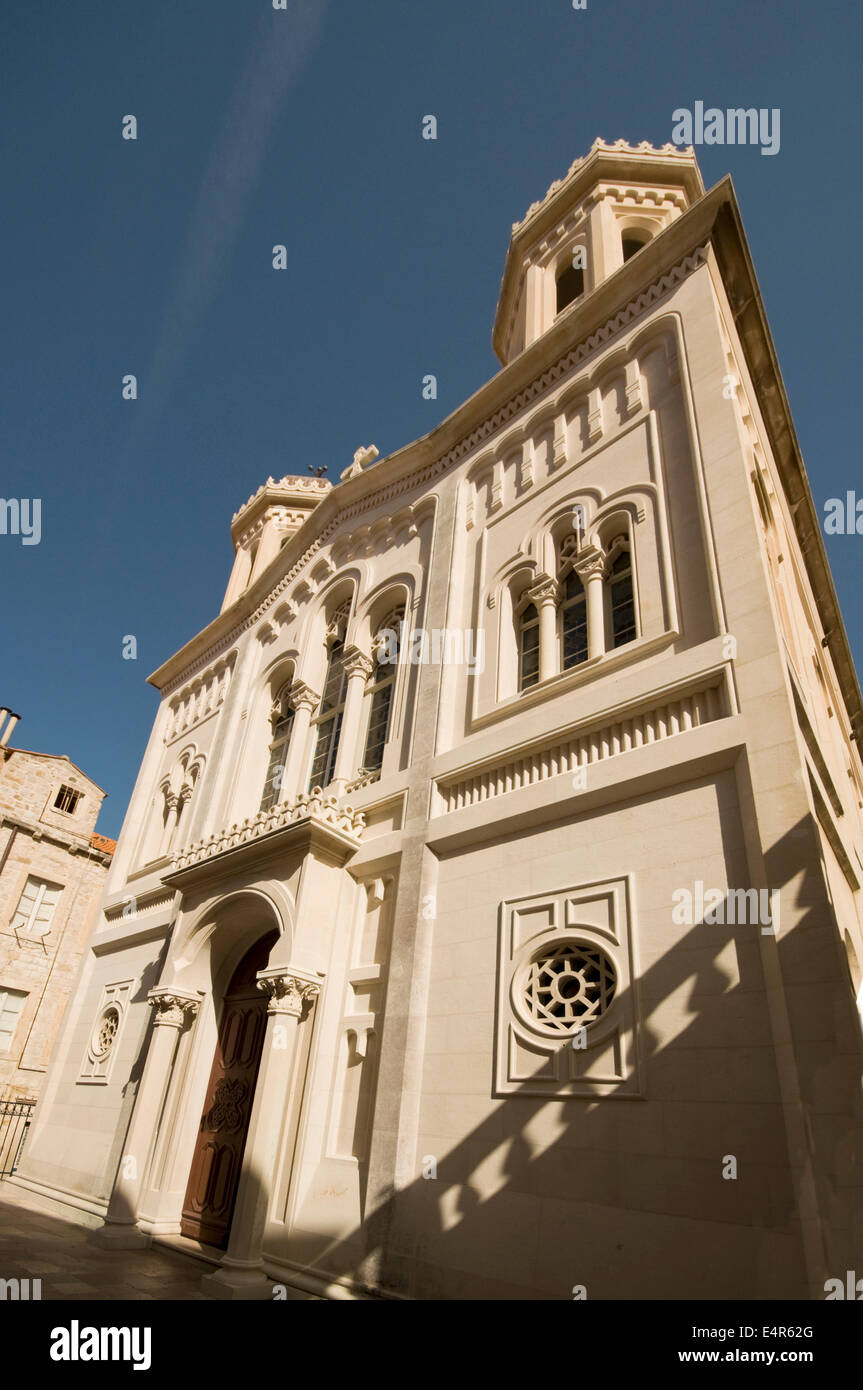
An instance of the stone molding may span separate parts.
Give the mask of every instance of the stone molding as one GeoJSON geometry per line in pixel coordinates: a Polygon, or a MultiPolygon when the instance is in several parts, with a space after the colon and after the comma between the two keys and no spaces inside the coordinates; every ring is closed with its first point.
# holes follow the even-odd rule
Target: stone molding
{"type": "Polygon", "coordinates": [[[518,757],[496,759],[488,765],[454,772],[437,780],[438,808],[432,811],[432,818],[466,808],[558,776],[572,775],[596,763],[678,735],[725,717],[727,710],[721,680],[713,679],[686,691],[669,691],[663,702],[637,708],[611,721],[592,721],[585,727],[576,726],[558,736],[555,741],[525,751],[518,757]]]}

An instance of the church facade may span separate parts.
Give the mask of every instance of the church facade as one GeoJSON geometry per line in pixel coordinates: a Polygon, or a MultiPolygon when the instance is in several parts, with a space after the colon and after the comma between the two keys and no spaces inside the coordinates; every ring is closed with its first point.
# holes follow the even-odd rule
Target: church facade
{"type": "Polygon", "coordinates": [[[235,562],[221,613],[150,678],[162,696],[79,985],[15,1182],[99,1226],[98,1239],[115,1248],[157,1240],[200,1253],[205,1291],[226,1298],[313,1294],[467,1299],[814,1298],[861,1262],[861,879],[863,875],[863,708],[825,552],[730,179],[705,192],[692,150],[597,142],[512,230],[493,333],[502,370],[427,436],[384,459],[361,449],[337,486],[318,476],[269,479],[232,519],[235,562]]]}

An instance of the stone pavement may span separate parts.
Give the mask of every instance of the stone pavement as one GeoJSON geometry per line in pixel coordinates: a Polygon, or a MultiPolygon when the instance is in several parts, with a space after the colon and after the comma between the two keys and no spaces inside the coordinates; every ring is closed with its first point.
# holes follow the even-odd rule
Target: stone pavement
{"type": "Polygon", "coordinates": [[[0,1182],[0,1278],[42,1279],[41,1300],[206,1300],[200,1288],[201,1279],[213,1266],[188,1256],[158,1246],[138,1251],[108,1251],[92,1243],[92,1229],[43,1209],[28,1199],[28,1194],[0,1182]]]}

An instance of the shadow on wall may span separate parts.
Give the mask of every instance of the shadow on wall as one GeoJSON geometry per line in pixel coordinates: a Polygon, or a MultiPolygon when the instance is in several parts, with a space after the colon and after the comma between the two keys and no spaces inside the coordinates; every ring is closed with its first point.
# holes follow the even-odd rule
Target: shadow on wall
{"type": "MultiPolygon", "coordinates": [[[[781,968],[802,1100],[812,1137],[810,1154],[829,1248],[823,1252],[824,1278],[843,1275],[863,1249],[861,1029],[841,943],[830,913],[813,906],[787,935],[762,935],[760,925],[728,926],[702,920],[639,976],[640,1046],[651,1101],[507,1098],[466,1137],[438,1155],[417,1155],[417,1167],[437,1172],[383,1198],[359,1230],[315,1253],[310,1269],[402,1295],[424,1298],[575,1298],[631,1298],[806,1299],[810,1297],[768,1004],[762,950],[781,968]],[[692,1017],[671,1041],[661,1042],[650,1018],[671,998],[692,1017]],[[541,1142],[531,1126],[543,1111],[542,1134],[555,1111],[559,1122],[554,1142],[541,1142]],[[735,951],[739,981],[735,984],[720,958],[729,946],[735,951]]],[[[778,884],[770,868],[795,861],[794,851],[813,830],[802,823],[767,855],[768,882],[778,884]]],[[[808,874],[798,891],[797,906],[823,898],[822,882],[808,874]]],[[[458,1109],[465,1096],[441,1097],[441,1116],[458,1109]]]]}
{"type": "MultiPolygon", "coordinates": [[[[465,1106],[486,1107],[489,1093],[442,1095],[437,1108],[441,1152],[417,1156],[418,1177],[400,1191],[372,1194],[372,1212],[349,1237],[333,1241],[298,1230],[292,1239],[293,1261],[312,1275],[352,1281],[371,1290],[424,1299],[629,1298],[808,1299],[806,1270],[765,978],[778,965],[794,1043],[794,1056],[820,1209],[828,1228],[823,1277],[842,1276],[860,1257],[863,1229],[859,1191],[863,1152],[863,1106],[860,1099],[861,1029],[842,948],[817,875],[807,874],[797,892],[797,906],[816,903],[788,933],[763,936],[760,925],[698,923],[641,972],[637,983],[640,1051],[650,1100],[507,1097],[466,1136],[447,1148],[446,1125],[463,1134],[465,1106]],[[682,1025],[671,1040],[651,1020],[671,1000],[682,1025]],[[550,1117],[558,1123],[549,1143],[550,1117]]],[[[802,823],[767,854],[768,882],[778,884],[771,867],[800,862],[799,846],[812,846],[812,826],[802,823]]],[[[740,854],[729,813],[721,810],[727,852],[740,854]]]]}

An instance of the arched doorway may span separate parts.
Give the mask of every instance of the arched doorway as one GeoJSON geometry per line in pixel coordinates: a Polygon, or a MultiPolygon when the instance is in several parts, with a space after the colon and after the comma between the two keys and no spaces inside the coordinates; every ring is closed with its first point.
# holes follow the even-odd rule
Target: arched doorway
{"type": "Polygon", "coordinates": [[[182,1211],[181,1230],[183,1234],[223,1250],[227,1245],[267,1022],[267,1000],[256,987],[256,975],[264,968],[279,934],[273,930],[254,944],[239,963],[225,993],[222,1016],[182,1211]]]}

